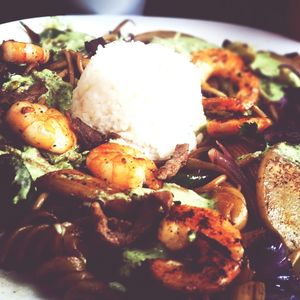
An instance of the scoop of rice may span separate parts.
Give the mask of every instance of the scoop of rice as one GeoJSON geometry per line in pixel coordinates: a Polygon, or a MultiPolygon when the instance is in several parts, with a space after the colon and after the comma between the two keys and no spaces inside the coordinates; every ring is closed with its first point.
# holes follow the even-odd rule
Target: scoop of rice
{"type": "Polygon", "coordinates": [[[137,148],[150,158],[156,160],[168,158],[175,149],[176,144],[188,143],[191,150],[196,144],[195,132],[207,122],[203,112],[201,90],[200,86],[201,78],[200,70],[190,62],[189,58],[161,45],[153,44],[144,44],[140,42],[130,42],[116,41],[98,49],[97,53],[93,57],[82,74],[73,95],[72,114],[102,133],[114,132],[120,134],[122,142],[137,148]]]}

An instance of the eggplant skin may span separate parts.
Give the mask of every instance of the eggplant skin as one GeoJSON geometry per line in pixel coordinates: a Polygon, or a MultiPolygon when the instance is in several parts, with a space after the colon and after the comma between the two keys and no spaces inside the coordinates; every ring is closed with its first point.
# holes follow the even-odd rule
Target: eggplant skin
{"type": "Polygon", "coordinates": [[[300,211],[300,151],[297,155],[296,146],[291,146],[284,143],[280,143],[272,147],[266,152],[264,157],[261,162],[258,173],[257,186],[257,202],[260,214],[265,224],[272,230],[278,232],[290,250],[295,250],[300,247],[300,217],[299,219],[300,211]],[[296,155],[287,155],[288,151],[296,155]],[[299,161],[297,158],[299,155],[299,161]]]}

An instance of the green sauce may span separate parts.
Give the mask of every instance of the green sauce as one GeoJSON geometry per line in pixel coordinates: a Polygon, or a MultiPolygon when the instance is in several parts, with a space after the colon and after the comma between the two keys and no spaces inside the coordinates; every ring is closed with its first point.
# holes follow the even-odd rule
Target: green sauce
{"type": "MultiPolygon", "coordinates": [[[[215,209],[214,208],[215,201],[211,199],[208,199],[198,194],[192,190],[184,188],[176,184],[172,183],[165,183],[160,191],[168,191],[172,193],[174,202],[179,202],[183,205],[188,205],[196,207],[207,208],[215,209]]],[[[100,198],[103,200],[108,201],[116,199],[122,199],[128,201],[134,198],[138,198],[150,193],[154,191],[148,188],[147,188],[134,188],[127,194],[124,193],[108,194],[104,191],[101,191],[100,198]]]]}
{"type": "Polygon", "coordinates": [[[51,51],[55,52],[59,52],[63,49],[66,49],[76,51],[84,51],[84,43],[94,38],[84,33],[71,31],[72,30],[61,31],[54,28],[49,28],[45,30],[41,35],[41,39],[40,43],[42,47],[51,51]]]}
{"type": "Polygon", "coordinates": [[[68,83],[62,80],[56,73],[46,69],[42,71],[35,71],[30,75],[26,76],[16,75],[12,75],[8,81],[2,85],[5,91],[15,92],[21,94],[27,90],[34,84],[38,82],[43,82],[47,88],[47,92],[41,96],[45,99],[46,103],[49,107],[54,107],[63,112],[69,109],[71,104],[73,87],[68,83]]]}
{"type": "Polygon", "coordinates": [[[134,270],[138,268],[142,265],[142,263],[148,260],[162,258],[166,258],[167,256],[167,251],[160,243],[149,248],[144,249],[134,248],[129,248],[124,250],[123,255],[123,263],[121,266],[120,271],[120,275],[124,278],[129,278],[134,270]]]}
{"type": "Polygon", "coordinates": [[[298,145],[290,145],[286,143],[281,143],[276,146],[276,150],[278,154],[290,161],[297,164],[300,164],[300,144],[298,145]]]}
{"type": "Polygon", "coordinates": [[[45,28],[40,34],[40,45],[44,48],[49,50],[55,53],[59,52],[63,49],[78,51],[84,51],[84,45],[85,41],[88,41],[95,38],[85,33],[79,32],[74,31],[69,24],[63,22],[60,18],[56,17],[52,17],[49,22],[45,24],[45,28]]]}
{"type": "Polygon", "coordinates": [[[31,76],[24,76],[16,74],[17,75],[12,75],[7,82],[4,83],[2,87],[3,90],[9,92],[15,92],[19,94],[21,94],[29,89],[29,87],[33,85],[35,82],[34,78],[31,76]]]}
{"type": "Polygon", "coordinates": [[[179,202],[183,205],[189,205],[191,206],[205,208],[209,208],[214,209],[214,200],[208,199],[198,194],[192,190],[184,188],[180,186],[175,184],[165,183],[163,187],[163,191],[164,190],[170,191],[173,195],[173,200],[179,202]]]}
{"type": "Polygon", "coordinates": [[[47,93],[42,96],[45,97],[46,103],[48,106],[56,108],[63,112],[68,110],[70,108],[72,100],[72,93],[73,89],[72,85],[64,81],[55,73],[47,69],[40,72],[34,72],[32,76],[36,79],[44,82],[47,89],[47,93]]]}
{"type": "Polygon", "coordinates": [[[189,37],[178,34],[179,35],[176,35],[172,38],[160,38],[156,37],[150,42],[155,43],[172,48],[176,51],[180,53],[187,54],[189,54],[193,52],[211,48],[219,48],[219,47],[202,39],[194,37],[189,37]]]}
{"type": "Polygon", "coordinates": [[[253,71],[258,71],[263,75],[267,77],[276,77],[280,75],[280,71],[279,67],[281,63],[281,62],[273,58],[269,52],[264,52],[262,51],[257,53],[255,59],[250,66],[253,71]]]}

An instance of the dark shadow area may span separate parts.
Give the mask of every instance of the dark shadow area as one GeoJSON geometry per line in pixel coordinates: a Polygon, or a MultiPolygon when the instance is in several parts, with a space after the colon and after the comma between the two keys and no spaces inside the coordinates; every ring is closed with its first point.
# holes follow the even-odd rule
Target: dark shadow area
{"type": "MultiPolygon", "coordinates": [[[[244,25],[270,31],[289,36],[298,38],[300,34],[298,27],[298,15],[300,15],[300,1],[296,0],[146,0],[143,15],[150,16],[177,17],[218,21],[244,25]]],[[[2,6],[0,13],[0,23],[31,17],[73,14],[87,14],[92,12],[82,5],[78,4],[82,1],[76,0],[53,0],[49,1],[35,0],[9,0],[2,6]]]]}
{"type": "Polygon", "coordinates": [[[287,22],[288,16],[288,5],[286,0],[209,0],[205,1],[199,0],[148,0],[145,7],[144,14],[152,16],[167,16],[191,18],[227,22],[249,26],[258,28],[283,34],[287,34],[288,28],[287,22]]]}
{"type": "Polygon", "coordinates": [[[70,0],[62,1],[64,0],[52,0],[48,1],[36,0],[8,0],[5,4],[1,9],[0,14],[0,23],[3,23],[15,20],[26,18],[36,17],[43,16],[49,16],[71,14],[85,14],[90,13],[87,9],[75,3],[74,1],[70,0]]]}

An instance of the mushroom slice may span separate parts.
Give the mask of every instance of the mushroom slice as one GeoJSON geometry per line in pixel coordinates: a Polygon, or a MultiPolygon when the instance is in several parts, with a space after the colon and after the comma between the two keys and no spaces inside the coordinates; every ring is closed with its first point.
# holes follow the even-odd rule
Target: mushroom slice
{"type": "Polygon", "coordinates": [[[102,200],[117,192],[116,191],[108,187],[104,181],[81,172],[77,170],[68,169],[61,170],[50,172],[38,178],[36,182],[37,187],[44,191],[57,193],[63,195],[81,199],[84,199],[88,201],[93,201],[102,200]]]}
{"type": "Polygon", "coordinates": [[[267,150],[259,168],[257,183],[257,198],[259,210],[262,218],[267,226],[279,233],[290,250],[294,250],[300,247],[300,187],[300,145],[296,146],[292,146],[285,143],[280,143],[267,150]]]}

